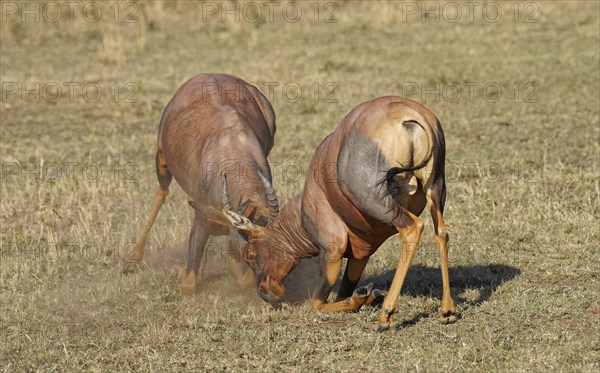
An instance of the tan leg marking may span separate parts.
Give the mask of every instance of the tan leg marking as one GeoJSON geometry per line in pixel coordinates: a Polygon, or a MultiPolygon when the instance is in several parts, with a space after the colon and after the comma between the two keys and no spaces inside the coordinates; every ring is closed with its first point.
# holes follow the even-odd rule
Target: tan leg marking
{"type": "Polygon", "coordinates": [[[253,272],[249,267],[232,256],[228,256],[228,267],[230,272],[234,278],[240,288],[244,289],[248,289],[256,286],[256,280],[253,272]]]}
{"type": "MultiPolygon", "coordinates": [[[[352,296],[342,300],[337,300],[332,303],[324,303],[314,299],[311,303],[312,309],[327,313],[338,312],[357,312],[363,305],[367,305],[373,302],[376,297],[376,293],[371,293],[371,283],[356,290],[352,296]]],[[[361,260],[349,259],[348,276],[350,281],[357,282],[360,278],[368,261],[368,258],[361,260]]],[[[341,268],[341,258],[337,261],[328,263],[327,270],[327,277],[330,285],[333,287],[341,268]]]]}
{"type": "Polygon", "coordinates": [[[362,306],[366,304],[369,299],[369,294],[363,296],[354,296],[347,298],[344,300],[332,303],[327,303],[319,305],[318,310],[325,313],[342,312],[355,312],[359,310],[362,306]]]}
{"type": "Polygon", "coordinates": [[[333,258],[329,261],[326,264],[326,276],[328,284],[332,287],[334,286],[336,282],[340,272],[342,264],[342,258],[340,255],[339,257],[333,258]]]}
{"type": "MultiPolygon", "coordinates": [[[[342,261],[341,255],[337,252],[333,253],[328,254],[336,256],[332,258],[325,264],[325,272],[327,284],[330,288],[334,286],[338,276],[341,269],[342,261]]],[[[311,301],[311,308],[314,310],[319,310],[327,312],[328,308],[327,307],[331,305],[318,299],[313,298],[311,301]]]]}
{"type": "Polygon", "coordinates": [[[440,211],[430,200],[429,202],[432,212],[437,218],[437,230],[435,233],[436,246],[440,257],[442,276],[442,285],[443,289],[442,298],[442,304],[439,310],[440,320],[444,323],[451,323],[456,321],[456,313],[454,301],[451,295],[450,289],[448,269],[448,244],[449,238],[443,221],[443,217],[440,211]]]}
{"type": "Polygon", "coordinates": [[[122,270],[124,274],[134,272],[139,262],[142,258],[146,241],[153,224],[161,207],[166,199],[169,190],[158,186],[155,192],[153,207],[149,217],[144,227],[144,229],[140,235],[134,248],[132,251],[124,261],[122,270]]]}
{"type": "Polygon", "coordinates": [[[352,296],[343,300],[337,301],[333,303],[323,303],[317,300],[311,301],[311,309],[327,313],[340,312],[358,312],[362,306],[371,304],[378,298],[384,296],[388,292],[381,291],[376,289],[371,292],[371,284],[358,288],[352,296]]]}
{"type": "Polygon", "coordinates": [[[189,271],[184,277],[180,285],[181,290],[184,294],[188,295],[192,295],[196,292],[196,288],[197,278],[196,273],[193,271],[189,271]]]}
{"type": "Polygon", "coordinates": [[[397,228],[403,239],[403,245],[401,257],[393,279],[392,284],[386,297],[383,304],[379,322],[379,326],[382,331],[389,328],[393,315],[397,310],[397,304],[405,278],[418,244],[423,228],[423,224],[420,218],[414,215],[405,209],[402,213],[413,221],[406,226],[397,228]]]}

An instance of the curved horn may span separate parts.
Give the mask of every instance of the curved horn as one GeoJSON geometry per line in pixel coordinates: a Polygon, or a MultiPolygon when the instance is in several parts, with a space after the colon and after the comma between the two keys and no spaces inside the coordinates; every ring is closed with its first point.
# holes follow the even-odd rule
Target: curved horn
{"type": "MultiPolygon", "coordinates": [[[[232,206],[231,201],[228,194],[227,181],[226,173],[224,174],[222,180],[222,206],[224,210],[232,210],[232,206]]],[[[229,228],[230,233],[230,237],[236,237],[234,241],[238,239],[246,241],[246,239],[241,235],[239,231],[230,221],[229,228]]],[[[233,252],[239,255],[238,251],[234,250],[233,252]]],[[[229,221],[228,215],[225,215],[228,219],[229,221]]]]}
{"type": "Polygon", "coordinates": [[[222,203],[223,209],[230,210],[232,209],[232,205],[228,195],[227,184],[227,178],[225,174],[222,179],[223,186],[222,193],[222,203]]]}
{"type": "Polygon", "coordinates": [[[258,174],[262,181],[266,189],[269,209],[269,221],[272,221],[277,215],[279,211],[279,205],[276,193],[270,181],[259,171],[258,174]]]}

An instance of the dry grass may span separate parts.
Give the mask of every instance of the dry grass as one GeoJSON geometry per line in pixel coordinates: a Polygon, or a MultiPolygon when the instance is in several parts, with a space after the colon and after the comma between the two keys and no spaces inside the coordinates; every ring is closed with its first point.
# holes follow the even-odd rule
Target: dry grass
{"type": "MultiPolygon", "coordinates": [[[[501,22],[450,22],[412,16],[404,21],[401,2],[336,3],[337,24],[321,22],[330,10],[321,3],[318,23],[307,2],[300,23],[286,22],[278,12],[273,22],[220,22],[218,14],[203,21],[202,2],[135,2],[139,23],[115,23],[107,3],[102,3],[107,16],[97,23],[81,21],[81,2],[73,22],[37,23],[12,15],[0,23],[2,99],[1,103],[1,145],[0,366],[6,371],[134,370],[139,371],[226,370],[371,371],[596,371],[600,369],[599,236],[599,4],[594,2],[536,2],[536,23],[515,22],[506,2],[501,22]],[[429,221],[398,306],[400,329],[382,334],[374,332],[379,308],[367,308],[355,314],[327,315],[311,313],[305,304],[273,311],[254,294],[238,291],[226,272],[217,244],[210,252],[208,272],[196,297],[182,297],[169,266],[183,259],[192,215],[182,191],[175,185],[152,230],[142,271],[130,277],[119,276],[120,262],[144,223],[156,183],[153,162],[157,124],[164,105],[183,81],[200,72],[230,72],[252,82],[279,82],[271,98],[278,117],[278,132],[272,156],[276,188],[284,201],[300,190],[312,151],[355,104],[385,94],[406,94],[412,83],[451,88],[454,83],[479,82],[472,99],[452,100],[451,90],[443,97],[412,95],[440,116],[447,136],[449,192],[446,217],[451,235],[451,283],[462,317],[455,325],[442,326],[435,319],[442,285],[429,221]],[[95,82],[104,94],[96,103],[82,97],[81,86],[95,82]],[[298,102],[286,101],[282,87],[296,82],[304,89],[298,102]],[[501,97],[490,91],[485,101],[481,87],[492,81],[504,88],[501,97]],[[21,92],[23,82],[30,88],[40,83],[40,102],[21,92]],[[336,84],[335,102],[325,102],[328,81],[336,84]],[[529,81],[537,86],[536,102],[526,102],[529,81]],[[52,102],[52,82],[62,87],[62,95],[52,102]],[[77,83],[72,99],[65,82],[77,83]],[[9,95],[16,83],[20,92],[9,95]]],[[[385,286],[398,259],[399,242],[394,237],[371,259],[364,279],[385,286]]],[[[520,21],[530,10],[520,3],[520,21]]]]}

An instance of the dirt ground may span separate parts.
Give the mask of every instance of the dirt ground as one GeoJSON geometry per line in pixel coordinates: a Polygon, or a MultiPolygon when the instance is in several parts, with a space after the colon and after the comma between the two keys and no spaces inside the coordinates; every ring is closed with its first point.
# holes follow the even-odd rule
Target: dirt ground
{"type": "MultiPolygon", "coordinates": [[[[0,159],[2,164],[0,214],[0,369],[6,371],[402,371],[600,371],[600,290],[599,177],[600,3],[592,1],[478,2],[354,1],[324,2],[149,2],[20,2],[2,1],[0,19],[0,159]],[[275,310],[259,299],[255,291],[239,291],[225,268],[225,257],[218,240],[210,247],[206,272],[196,296],[183,296],[171,266],[184,261],[192,214],[185,195],[175,182],[151,233],[140,272],[122,277],[119,266],[145,223],[156,184],[154,165],[157,127],[163,108],[183,81],[201,72],[228,72],[256,84],[273,103],[279,128],[270,158],[279,199],[284,203],[301,190],[311,154],[353,106],[374,97],[395,94],[422,102],[440,118],[446,135],[448,196],[445,216],[450,235],[450,281],[461,319],[453,325],[442,325],[436,320],[441,294],[441,278],[430,219],[424,214],[425,230],[398,304],[398,328],[377,334],[378,305],[352,314],[314,314],[304,301],[275,310]]],[[[401,239],[393,236],[371,259],[361,282],[388,287],[400,254],[401,239]]],[[[291,279],[299,296],[314,276],[314,263],[306,263],[291,279]]]]}

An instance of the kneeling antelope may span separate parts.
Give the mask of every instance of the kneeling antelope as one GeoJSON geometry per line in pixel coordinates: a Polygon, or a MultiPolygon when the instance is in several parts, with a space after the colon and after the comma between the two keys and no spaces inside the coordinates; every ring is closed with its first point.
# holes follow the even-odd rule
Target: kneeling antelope
{"type": "Polygon", "coordinates": [[[228,188],[234,201],[225,207],[244,213],[249,210],[251,221],[258,226],[265,225],[278,213],[278,202],[271,184],[271,174],[267,157],[274,144],[275,127],[275,114],[268,100],[253,86],[234,76],[221,74],[202,74],[192,78],[183,84],[165,108],[160,122],[156,158],[156,169],[159,185],[155,193],[153,208],[144,230],[140,235],[134,249],[124,262],[123,269],[125,273],[133,271],[142,257],[145,243],[150,229],[168,193],[168,189],[173,177],[192,200],[190,204],[195,212],[189,243],[186,269],[181,284],[182,292],[193,293],[196,288],[197,276],[203,257],[204,249],[210,235],[224,235],[232,232],[229,267],[242,286],[254,283],[253,273],[240,258],[240,251],[246,243],[236,229],[231,228],[222,213],[222,184],[225,172],[229,173],[228,188]]]}
{"type": "Polygon", "coordinates": [[[441,320],[445,322],[456,321],[454,302],[450,292],[447,261],[448,247],[448,235],[442,218],[446,195],[445,178],[445,142],[441,125],[433,113],[419,103],[398,97],[386,96],[360,104],[349,113],[332,133],[318,147],[311,161],[307,178],[303,192],[292,199],[267,227],[258,226],[242,215],[228,209],[223,211],[231,223],[249,238],[243,252],[244,258],[255,272],[259,296],[271,304],[280,303],[285,291],[283,281],[291,270],[301,259],[320,255],[321,275],[312,300],[312,307],[326,312],[341,311],[354,311],[372,300],[376,292],[367,287],[355,290],[369,258],[392,235],[399,233],[404,241],[399,263],[390,288],[383,303],[379,324],[382,330],[389,328],[406,275],[424,226],[419,216],[428,203],[434,225],[436,245],[440,255],[443,286],[442,305],[439,311],[441,320]],[[332,303],[325,303],[340,273],[343,257],[349,258],[336,301],[332,303]]]}

